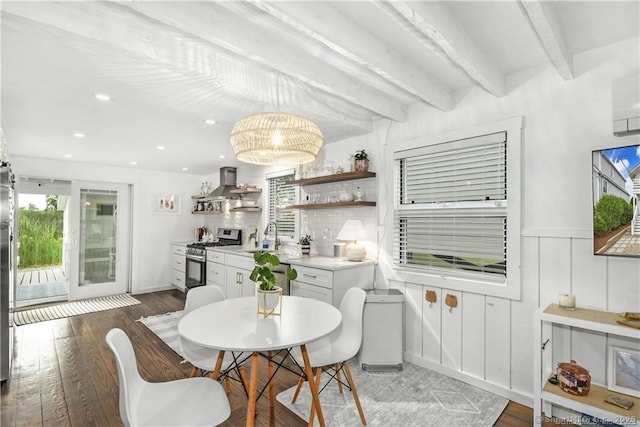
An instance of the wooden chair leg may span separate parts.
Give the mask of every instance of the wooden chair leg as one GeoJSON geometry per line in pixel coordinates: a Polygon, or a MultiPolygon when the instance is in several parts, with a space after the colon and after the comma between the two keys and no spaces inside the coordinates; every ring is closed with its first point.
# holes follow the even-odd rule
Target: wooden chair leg
{"type": "Polygon", "coordinates": [[[227,374],[224,379],[225,385],[225,389],[227,393],[231,393],[230,380],[227,374]]]}
{"type": "Polygon", "coordinates": [[[275,395],[274,382],[272,378],[274,374],[274,365],[272,361],[273,354],[272,350],[267,353],[269,358],[268,365],[269,390],[270,409],[273,413],[275,406],[275,395]]]}
{"type": "MultiPolygon", "coordinates": [[[[322,367],[317,367],[316,370],[315,376],[314,380],[317,388],[319,389],[322,370],[322,367]]],[[[313,400],[312,400],[310,417],[308,426],[312,426],[314,422],[315,412],[315,406],[313,400]]]]}
{"type": "Polygon", "coordinates": [[[292,403],[295,403],[296,400],[303,384],[304,382],[304,381],[303,377],[300,377],[298,381],[297,387],[294,393],[291,404],[292,403]]]}
{"type": "Polygon", "coordinates": [[[197,367],[193,367],[190,374],[190,377],[194,377],[197,376],[199,369],[197,367]]]}
{"type": "Polygon", "coordinates": [[[361,419],[362,425],[366,425],[366,421],[360,402],[357,392],[355,384],[352,377],[348,362],[344,360],[343,364],[349,385],[350,385],[353,396],[361,419]]]}
{"type": "Polygon", "coordinates": [[[246,371],[245,371],[243,366],[239,366],[238,369],[243,385],[244,388],[246,393],[248,394],[249,390],[249,382],[246,375],[246,371]]]}
{"type": "Polygon", "coordinates": [[[343,392],[340,364],[338,363],[337,362],[334,366],[334,368],[336,371],[336,377],[337,375],[339,393],[342,394],[343,392]]]}

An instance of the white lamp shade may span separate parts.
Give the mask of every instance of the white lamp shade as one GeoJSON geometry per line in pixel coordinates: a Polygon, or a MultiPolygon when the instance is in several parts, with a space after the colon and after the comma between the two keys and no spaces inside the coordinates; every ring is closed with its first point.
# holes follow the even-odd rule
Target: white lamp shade
{"type": "Polygon", "coordinates": [[[337,240],[346,240],[351,242],[345,246],[345,255],[349,261],[360,261],[364,260],[366,253],[366,248],[357,242],[359,240],[367,240],[367,234],[360,220],[347,220],[336,237],[337,240]]]}
{"type": "Polygon", "coordinates": [[[337,240],[354,241],[363,240],[367,240],[367,234],[360,220],[347,220],[336,237],[337,240]]]}

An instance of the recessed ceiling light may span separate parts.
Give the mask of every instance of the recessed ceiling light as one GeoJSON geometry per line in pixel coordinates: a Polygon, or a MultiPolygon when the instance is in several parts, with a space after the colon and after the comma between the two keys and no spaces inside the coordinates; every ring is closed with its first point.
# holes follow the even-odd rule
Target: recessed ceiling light
{"type": "Polygon", "coordinates": [[[100,101],[107,102],[111,101],[111,97],[109,95],[102,93],[96,93],[94,97],[100,101]]]}
{"type": "Polygon", "coordinates": [[[64,154],[64,157],[69,158],[73,157],[72,156],[71,154],[64,154]]]}
{"type": "Polygon", "coordinates": [[[183,167],[182,170],[184,171],[188,171],[188,168],[187,167],[183,167]]]}
{"type": "Polygon", "coordinates": [[[137,166],[137,162],[135,161],[131,161],[130,164],[135,166],[136,164],[137,166]]]}
{"type": "Polygon", "coordinates": [[[159,150],[165,150],[165,147],[163,146],[157,146],[156,148],[159,150]]]}
{"type": "Polygon", "coordinates": [[[211,119],[208,119],[204,120],[204,122],[206,125],[212,125],[216,124],[216,121],[211,119]]]}
{"type": "Polygon", "coordinates": [[[219,155],[220,160],[221,159],[224,159],[225,157],[225,155],[219,155]]]}
{"type": "Polygon", "coordinates": [[[72,134],[75,138],[79,138],[80,139],[85,138],[85,134],[80,132],[77,132],[72,134]]]}

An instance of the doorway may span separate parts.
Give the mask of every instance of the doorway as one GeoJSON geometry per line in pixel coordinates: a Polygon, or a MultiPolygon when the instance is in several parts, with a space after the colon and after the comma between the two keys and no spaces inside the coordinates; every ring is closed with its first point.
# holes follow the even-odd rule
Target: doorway
{"type": "Polygon", "coordinates": [[[71,187],[69,181],[49,180],[19,178],[17,199],[18,205],[18,269],[15,293],[15,307],[21,307],[68,300],[69,287],[68,268],[65,264],[68,258],[65,248],[65,237],[68,226],[65,205],[70,195],[71,187]]]}
{"type": "Polygon", "coordinates": [[[28,178],[20,177],[17,198],[19,207],[18,248],[19,259],[15,307],[24,307],[39,304],[83,299],[125,293],[129,289],[130,205],[131,192],[128,184],[100,183],[28,178]]]}

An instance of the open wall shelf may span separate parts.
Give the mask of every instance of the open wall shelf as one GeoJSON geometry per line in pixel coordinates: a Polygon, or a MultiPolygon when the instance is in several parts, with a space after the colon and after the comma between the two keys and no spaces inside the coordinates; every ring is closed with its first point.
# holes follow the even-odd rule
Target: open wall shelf
{"type": "Polygon", "coordinates": [[[324,209],[342,208],[355,207],[365,207],[376,206],[376,202],[366,201],[350,201],[346,202],[321,203],[315,204],[308,204],[290,205],[282,207],[277,208],[278,211],[281,211],[297,209],[301,210],[324,209]]]}
{"type": "Polygon", "coordinates": [[[302,186],[328,183],[345,181],[359,179],[368,178],[372,178],[376,176],[376,173],[372,172],[348,172],[342,173],[315,177],[289,181],[290,184],[298,185],[302,186]]]}

